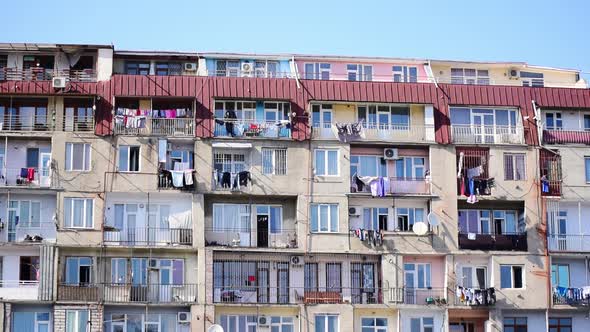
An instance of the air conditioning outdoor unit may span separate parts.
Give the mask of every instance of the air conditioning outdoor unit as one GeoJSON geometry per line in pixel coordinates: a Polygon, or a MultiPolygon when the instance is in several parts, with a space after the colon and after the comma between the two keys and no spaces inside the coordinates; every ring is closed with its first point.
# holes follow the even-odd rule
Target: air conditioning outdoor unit
{"type": "Polygon", "coordinates": [[[253,68],[253,64],[249,62],[243,62],[241,65],[241,76],[244,77],[248,77],[252,76],[253,68]]]}
{"type": "Polygon", "coordinates": [[[184,63],[184,70],[187,71],[196,71],[197,69],[197,64],[195,63],[184,63]]]}
{"type": "Polygon", "coordinates": [[[304,264],[303,257],[301,256],[291,256],[290,258],[290,262],[292,266],[302,266],[304,264]]]}
{"type": "Polygon", "coordinates": [[[182,324],[186,324],[190,323],[190,312],[178,312],[177,315],[177,322],[182,324]]]}
{"type": "Polygon", "coordinates": [[[262,315],[258,317],[258,326],[268,326],[269,324],[268,319],[267,317],[262,315]]]}
{"type": "Polygon", "coordinates": [[[518,79],[520,78],[520,74],[518,69],[516,68],[510,68],[508,72],[508,77],[511,79],[518,79]]]}
{"type": "Polygon", "coordinates": [[[355,207],[349,207],[348,212],[349,216],[360,216],[359,208],[355,207]]]}
{"type": "Polygon", "coordinates": [[[54,77],[52,80],[52,87],[55,88],[65,88],[68,82],[68,78],[64,77],[54,77]]]}
{"type": "Polygon", "coordinates": [[[396,148],[385,148],[383,154],[384,159],[387,160],[392,160],[399,159],[398,156],[398,149],[396,148]]]}

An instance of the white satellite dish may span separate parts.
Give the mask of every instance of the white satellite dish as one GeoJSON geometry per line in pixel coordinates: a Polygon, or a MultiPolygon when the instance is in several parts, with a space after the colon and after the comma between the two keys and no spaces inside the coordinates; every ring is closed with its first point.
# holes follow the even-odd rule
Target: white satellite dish
{"type": "Polygon", "coordinates": [[[425,235],[428,231],[428,227],[426,223],[422,222],[416,222],[413,226],[413,231],[415,234],[420,236],[425,235]]]}
{"type": "Polygon", "coordinates": [[[223,327],[217,324],[213,324],[215,325],[210,326],[207,331],[210,332],[224,332],[224,331],[223,327]]]}
{"type": "Polygon", "coordinates": [[[434,227],[439,225],[440,223],[437,216],[432,212],[430,212],[427,217],[429,224],[434,227]]]}

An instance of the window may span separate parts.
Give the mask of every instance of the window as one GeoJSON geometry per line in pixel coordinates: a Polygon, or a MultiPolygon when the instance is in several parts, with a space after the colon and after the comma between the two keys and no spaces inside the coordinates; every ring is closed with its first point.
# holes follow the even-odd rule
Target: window
{"type": "Polygon", "coordinates": [[[362,318],[361,321],[361,327],[362,332],[386,332],[388,331],[387,326],[388,328],[387,318],[362,318]]]}
{"type": "Polygon", "coordinates": [[[585,173],[586,183],[590,183],[590,157],[586,156],[584,157],[585,165],[585,173]]]}
{"type": "Polygon", "coordinates": [[[89,318],[89,310],[66,310],[66,332],[85,332],[88,330],[89,318]]]}
{"type": "Polygon", "coordinates": [[[251,230],[250,213],[250,206],[247,204],[213,204],[213,231],[218,232],[235,231],[248,232],[251,230]]]}
{"type": "Polygon", "coordinates": [[[91,144],[85,143],[66,143],[66,158],[65,162],[66,166],[66,171],[89,171],[91,162],[90,151],[91,144]]]}
{"type": "Polygon", "coordinates": [[[335,314],[319,314],[315,316],[315,332],[339,332],[339,316],[335,314]]]}
{"type": "Polygon", "coordinates": [[[305,71],[304,75],[305,79],[314,79],[329,80],[330,78],[331,65],[328,63],[307,63],[303,66],[305,67],[305,71]]]}
{"type": "Polygon", "coordinates": [[[569,288],[570,284],[569,265],[567,264],[551,264],[551,279],[552,287],[562,287],[569,288]]]}
{"type": "Polygon", "coordinates": [[[425,175],[425,157],[402,157],[402,158],[395,160],[396,178],[401,179],[424,179],[425,175]]]}
{"type": "Polygon", "coordinates": [[[279,70],[279,63],[276,61],[266,61],[263,60],[259,61],[255,61],[254,67],[255,71],[255,77],[278,77],[279,75],[278,68],[279,70]]]}
{"type": "Polygon", "coordinates": [[[357,108],[357,112],[358,122],[362,122],[365,128],[384,130],[391,130],[398,131],[409,130],[410,122],[410,108],[405,106],[391,105],[375,105],[370,104],[366,105],[359,105],[357,108]]]}
{"type": "Polygon", "coordinates": [[[275,124],[281,121],[288,120],[290,111],[290,103],[286,102],[264,102],[264,122],[271,124],[275,124]]]}
{"type": "Polygon", "coordinates": [[[545,112],[545,129],[550,130],[562,130],[563,128],[562,112],[545,112]]]}
{"type": "Polygon", "coordinates": [[[350,174],[352,175],[356,174],[360,176],[387,176],[387,165],[385,159],[381,156],[357,155],[351,155],[350,160],[350,174]]]}
{"type": "Polygon", "coordinates": [[[92,257],[66,257],[66,276],[65,280],[66,284],[70,285],[81,286],[88,286],[92,281],[92,257]]]}
{"type": "Polygon", "coordinates": [[[233,174],[236,174],[240,172],[245,171],[249,168],[246,163],[246,155],[241,153],[226,153],[218,151],[214,153],[214,169],[220,172],[229,172],[233,174]]]}
{"type": "Polygon", "coordinates": [[[93,228],[93,199],[81,198],[64,198],[64,220],[66,228],[93,228]]]}
{"type": "Polygon", "coordinates": [[[318,291],[319,276],[318,275],[318,263],[305,263],[304,268],[304,289],[306,292],[309,291],[318,291]]]}
{"type": "Polygon", "coordinates": [[[123,284],[127,282],[127,258],[111,258],[111,283],[116,284],[123,284]]]}
{"type": "Polygon", "coordinates": [[[219,324],[223,327],[223,331],[242,332],[257,332],[257,316],[251,315],[221,315],[219,319],[219,324]]]}
{"type": "Polygon", "coordinates": [[[336,292],[340,293],[342,290],[342,263],[325,263],[326,273],[326,290],[330,292],[336,292]]]}
{"type": "Polygon", "coordinates": [[[262,173],[268,175],[286,175],[287,171],[287,148],[262,148],[262,173]]]}
{"type": "Polygon", "coordinates": [[[335,149],[316,149],[314,154],[315,156],[314,161],[314,165],[315,175],[322,176],[339,176],[339,150],[335,149]]]}
{"type": "Polygon", "coordinates": [[[404,265],[405,287],[411,291],[416,288],[420,289],[429,288],[431,287],[431,263],[406,263],[404,265]]]}
{"type": "MultiPolygon", "coordinates": [[[[230,115],[235,115],[235,118],[239,121],[256,121],[256,111],[257,109],[256,102],[248,101],[216,101],[214,105],[215,109],[215,118],[219,119],[230,118],[230,115]]],[[[258,119],[261,121],[263,119],[258,119]]]]}
{"type": "Polygon", "coordinates": [[[536,73],[532,72],[520,71],[520,76],[522,83],[523,86],[536,87],[544,87],[544,74],[542,73],[536,73]]]}
{"type": "Polygon", "coordinates": [[[292,317],[270,316],[270,322],[271,332],[294,332],[294,318],[292,317]]]}
{"type": "Polygon", "coordinates": [[[413,225],[417,222],[424,222],[424,208],[396,208],[397,226],[396,230],[399,231],[409,232],[413,230],[413,225]]]}
{"type": "Polygon", "coordinates": [[[313,128],[330,129],[332,124],[332,105],[328,104],[317,104],[312,106],[312,124],[313,128]]]}
{"type": "Polygon", "coordinates": [[[411,326],[410,332],[434,332],[434,318],[432,317],[423,317],[421,318],[411,318],[410,323],[410,328],[411,326]]]}
{"type": "Polygon", "coordinates": [[[504,153],[504,166],[505,180],[511,180],[520,181],[526,179],[525,174],[525,154],[521,153],[504,153]]]}
{"type": "Polygon", "coordinates": [[[489,85],[490,83],[489,74],[488,70],[461,68],[451,68],[451,84],[466,84],[489,85]]]}
{"type": "Polygon", "coordinates": [[[12,327],[11,331],[28,332],[50,332],[51,314],[48,312],[20,311],[17,311],[13,313],[12,322],[12,327]]]}
{"type": "Polygon", "coordinates": [[[140,146],[136,146],[120,145],[119,148],[118,171],[123,172],[139,172],[140,166],[139,168],[140,160],[140,146]]]}
{"type": "Polygon", "coordinates": [[[372,81],[372,69],[373,71],[372,65],[351,64],[347,64],[347,79],[350,81],[372,81]]]}
{"type": "Polygon", "coordinates": [[[413,83],[418,82],[418,72],[417,67],[407,66],[392,66],[393,76],[393,81],[396,82],[411,82],[413,83]]]}
{"type": "Polygon", "coordinates": [[[487,289],[486,275],[487,277],[487,269],[485,266],[481,267],[467,266],[462,266],[461,269],[461,279],[459,284],[463,287],[468,288],[487,289]]]}
{"type": "Polygon", "coordinates": [[[126,66],[125,73],[129,75],[149,75],[150,73],[150,63],[148,62],[144,62],[128,61],[127,63],[126,61],[126,66]]]}
{"type": "Polygon", "coordinates": [[[182,73],[182,63],[176,62],[157,62],[155,66],[155,74],[158,76],[179,75],[183,74],[182,73]]]}
{"type": "Polygon", "coordinates": [[[517,265],[500,265],[501,288],[524,288],[524,283],[523,266],[517,265]]]}
{"type": "Polygon", "coordinates": [[[373,230],[377,231],[382,230],[387,230],[388,212],[388,208],[363,208],[363,228],[367,230],[373,230]]]}
{"type": "Polygon", "coordinates": [[[15,216],[9,217],[12,223],[19,228],[35,228],[41,226],[40,213],[41,215],[41,202],[35,201],[22,200],[22,201],[11,200],[9,204],[9,208],[8,210],[9,214],[13,214],[15,216]]]}
{"type": "Polygon", "coordinates": [[[257,221],[261,217],[267,218],[268,222],[267,224],[271,234],[272,233],[274,234],[281,233],[282,229],[282,216],[283,212],[281,206],[257,205],[256,208],[256,213],[257,221]]]}
{"type": "Polygon", "coordinates": [[[20,256],[19,275],[19,281],[30,282],[35,282],[39,280],[39,272],[40,267],[39,262],[39,257],[35,256],[20,256]]]}
{"type": "Polygon", "coordinates": [[[525,317],[506,317],[504,318],[503,327],[503,331],[506,332],[527,332],[527,318],[525,317]]]}
{"type": "Polygon", "coordinates": [[[311,232],[315,232],[319,233],[326,232],[338,232],[338,204],[311,204],[311,232]]]}
{"type": "Polygon", "coordinates": [[[549,317],[549,332],[572,332],[573,330],[572,322],[572,318],[560,317],[549,317]]]}
{"type": "Polygon", "coordinates": [[[217,60],[216,63],[216,76],[221,76],[238,77],[240,72],[240,61],[238,60],[217,60]]]}
{"type": "Polygon", "coordinates": [[[459,227],[461,234],[475,233],[478,234],[487,234],[506,235],[523,234],[525,225],[524,222],[524,213],[520,213],[515,210],[459,210],[459,227]]]}

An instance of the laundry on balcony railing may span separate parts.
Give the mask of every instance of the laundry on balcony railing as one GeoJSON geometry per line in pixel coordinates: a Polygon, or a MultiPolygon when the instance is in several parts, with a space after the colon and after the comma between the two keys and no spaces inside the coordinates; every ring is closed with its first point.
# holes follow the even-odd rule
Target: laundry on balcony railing
{"type": "Polygon", "coordinates": [[[332,124],[331,128],[333,132],[335,137],[336,137],[342,142],[348,142],[363,139],[365,138],[362,121],[357,123],[340,123],[332,124]]]}
{"type": "Polygon", "coordinates": [[[492,305],[496,303],[496,299],[495,290],[493,287],[484,289],[467,287],[457,286],[455,292],[456,300],[456,304],[460,304],[476,306],[483,306],[492,305]]]}
{"type": "Polygon", "coordinates": [[[128,108],[123,108],[119,107],[116,111],[115,118],[115,123],[116,127],[128,129],[141,129],[146,128],[148,118],[153,119],[165,119],[188,118],[192,117],[191,110],[186,108],[181,108],[161,110],[144,110],[128,108]]]}
{"type": "Polygon", "coordinates": [[[421,178],[394,177],[376,176],[363,176],[356,173],[352,175],[351,184],[352,192],[357,192],[361,193],[366,192],[370,192],[373,197],[384,197],[393,194],[428,194],[430,191],[430,178],[429,171],[425,171],[425,177],[421,178]]]}
{"type": "Polygon", "coordinates": [[[175,162],[174,165],[174,170],[161,169],[159,173],[159,179],[158,188],[171,188],[190,189],[194,188],[194,182],[193,175],[196,171],[188,167],[190,167],[188,162],[175,162]]]}
{"type": "Polygon", "coordinates": [[[559,286],[553,288],[553,300],[554,304],[579,305],[590,305],[590,286],[580,287],[576,288],[568,287],[563,287],[559,286]]]}
{"type": "Polygon", "coordinates": [[[242,171],[237,173],[231,172],[223,172],[218,170],[214,170],[213,172],[215,189],[220,190],[234,190],[238,191],[250,187],[252,180],[251,173],[248,171],[242,171]]]}
{"type": "Polygon", "coordinates": [[[356,238],[365,243],[374,247],[381,246],[383,245],[383,230],[374,230],[358,228],[350,230],[356,238]]]}

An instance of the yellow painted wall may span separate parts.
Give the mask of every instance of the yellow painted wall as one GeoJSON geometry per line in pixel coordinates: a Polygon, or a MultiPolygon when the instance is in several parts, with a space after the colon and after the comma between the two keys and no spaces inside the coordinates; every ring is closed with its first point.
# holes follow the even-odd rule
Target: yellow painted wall
{"type": "Polygon", "coordinates": [[[139,108],[142,110],[151,110],[151,103],[150,99],[140,99],[139,104],[139,108]]]}
{"type": "Polygon", "coordinates": [[[410,111],[411,119],[410,124],[413,126],[422,126],[425,124],[424,113],[424,106],[422,105],[411,105],[410,107],[410,111]]]}
{"type": "Polygon", "coordinates": [[[335,123],[351,123],[356,121],[356,105],[333,104],[334,118],[335,123]]]}

